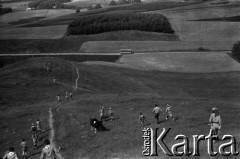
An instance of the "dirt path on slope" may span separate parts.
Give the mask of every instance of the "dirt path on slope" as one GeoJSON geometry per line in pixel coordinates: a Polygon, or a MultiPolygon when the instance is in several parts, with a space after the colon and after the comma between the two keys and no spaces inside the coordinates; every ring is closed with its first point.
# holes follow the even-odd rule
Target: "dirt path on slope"
{"type": "Polygon", "coordinates": [[[64,159],[60,153],[59,154],[59,149],[57,149],[57,148],[54,141],[54,137],[55,135],[53,126],[54,120],[53,119],[52,108],[50,108],[49,111],[49,126],[51,130],[50,131],[50,138],[49,136],[50,142],[53,146],[56,153],[58,159],[64,159]]]}

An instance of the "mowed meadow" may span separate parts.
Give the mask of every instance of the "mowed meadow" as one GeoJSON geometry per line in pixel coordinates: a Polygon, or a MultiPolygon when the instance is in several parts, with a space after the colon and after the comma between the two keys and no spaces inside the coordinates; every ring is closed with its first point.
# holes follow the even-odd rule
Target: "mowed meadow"
{"type": "Polygon", "coordinates": [[[219,46],[215,46],[215,49],[221,48],[222,44],[227,48],[231,47],[233,43],[239,40],[240,34],[240,30],[237,28],[240,28],[240,22],[236,20],[237,21],[225,21],[224,18],[232,17],[240,15],[240,6],[239,2],[234,2],[226,4],[221,4],[215,3],[210,1],[210,2],[200,5],[193,5],[189,6],[163,10],[150,12],[148,13],[157,13],[165,15],[169,20],[172,26],[176,33],[183,42],[188,42],[197,41],[201,46],[206,48],[210,45],[215,43],[219,46]],[[215,21],[214,18],[222,18],[222,21],[215,21]],[[203,19],[213,19],[211,20],[205,20],[203,19]]]}

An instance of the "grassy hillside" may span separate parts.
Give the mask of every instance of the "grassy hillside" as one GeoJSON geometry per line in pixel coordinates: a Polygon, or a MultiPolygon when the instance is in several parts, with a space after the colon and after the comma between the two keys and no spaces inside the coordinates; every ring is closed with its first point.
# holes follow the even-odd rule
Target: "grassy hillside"
{"type": "MultiPolygon", "coordinates": [[[[196,134],[208,134],[209,130],[207,123],[211,111],[211,107],[216,106],[219,108],[223,122],[222,127],[222,134],[233,134],[239,141],[239,120],[234,119],[239,117],[239,103],[240,79],[239,72],[217,73],[208,74],[204,73],[199,74],[195,73],[191,74],[135,70],[122,67],[114,67],[110,65],[105,65],[82,63],[73,63],[59,59],[36,58],[15,64],[2,69],[0,74],[1,78],[0,82],[1,92],[1,118],[0,123],[2,135],[0,153],[2,154],[11,144],[16,145],[15,148],[20,153],[20,139],[25,136],[30,146],[30,124],[38,118],[43,121],[44,129],[48,130],[47,122],[48,118],[48,109],[57,103],[55,96],[59,93],[64,97],[64,92],[72,90],[74,100],[69,102],[63,102],[63,105],[59,107],[58,111],[53,110],[57,145],[61,147],[60,153],[67,159],[73,159],[81,157],[92,158],[124,158],[129,157],[136,158],[143,157],[141,153],[143,144],[142,133],[142,128],[137,121],[139,112],[143,112],[152,127],[166,128],[171,127],[172,129],[166,141],[169,146],[173,144],[175,135],[180,133],[189,136],[196,134]],[[106,107],[112,107],[116,117],[116,122],[104,122],[104,125],[110,130],[95,135],[88,124],[90,113],[98,118],[98,110],[101,102],[106,107]],[[158,103],[164,109],[164,103],[171,103],[173,106],[172,111],[177,120],[176,122],[168,121],[164,121],[164,115],[161,115],[161,124],[155,124],[155,121],[151,113],[154,103],[158,103]],[[45,65],[47,61],[51,61],[53,65],[53,72],[46,72],[45,65]],[[79,71],[78,87],[83,89],[78,89],[75,93],[73,89],[77,75],[76,66],[79,71]],[[60,83],[54,85],[51,80],[54,75],[60,83]]],[[[206,144],[204,140],[200,147],[200,158],[205,158],[209,157],[206,149],[206,144]]],[[[32,159],[39,158],[38,154],[41,148],[41,145],[38,150],[29,149],[29,154],[33,155],[32,159]]],[[[163,158],[169,158],[162,153],[159,149],[159,155],[163,158]]],[[[48,135],[48,131],[40,135],[46,139],[48,135]]]]}
{"type": "MultiPolygon", "coordinates": [[[[0,83],[1,91],[0,99],[1,103],[0,112],[1,120],[0,124],[1,140],[1,146],[0,153],[3,154],[7,150],[9,146],[14,146],[17,152],[21,155],[21,151],[20,144],[22,138],[25,138],[29,147],[28,154],[34,159],[39,157],[40,148],[43,144],[43,140],[48,137],[49,132],[48,123],[48,109],[56,103],[52,102],[55,101],[56,93],[63,93],[67,89],[72,89],[72,86],[57,84],[53,86],[52,81],[53,76],[45,71],[45,66],[48,59],[44,59],[36,60],[32,59],[14,64],[1,69],[1,73],[0,74],[1,78],[0,83]],[[31,143],[31,134],[30,129],[31,123],[34,123],[37,119],[41,119],[43,125],[44,133],[40,134],[40,138],[44,139],[37,144],[40,146],[38,150],[34,150],[31,143]]],[[[67,78],[63,79],[59,78],[64,75],[56,70],[55,71],[55,76],[67,84],[73,84],[76,76],[75,72],[73,72],[71,67],[68,68],[67,66],[72,66],[71,63],[65,63],[65,71],[70,72],[65,74],[71,78],[67,78]]]]}
{"type": "Polygon", "coordinates": [[[239,16],[240,8],[239,2],[231,2],[227,4],[216,5],[212,5],[210,2],[188,6],[150,12],[147,13],[153,13],[157,14],[158,13],[164,15],[168,18],[171,25],[181,40],[181,41],[193,43],[198,43],[198,45],[202,45],[208,49],[207,45],[212,45],[216,44],[216,48],[223,46],[229,50],[235,42],[239,40],[240,32],[238,28],[240,28],[240,23],[228,21],[228,17],[232,17],[236,20],[238,18],[234,16],[239,16]],[[225,19],[226,17],[226,21],[214,21],[217,19],[225,19]],[[201,20],[199,21],[192,21],[194,20],[201,20]],[[205,20],[210,19],[212,20],[205,20]]]}

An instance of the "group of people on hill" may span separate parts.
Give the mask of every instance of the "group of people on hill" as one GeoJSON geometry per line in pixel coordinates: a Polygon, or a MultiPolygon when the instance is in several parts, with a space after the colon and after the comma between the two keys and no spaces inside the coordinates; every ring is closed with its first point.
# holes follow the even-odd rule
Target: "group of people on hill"
{"type": "Polygon", "coordinates": [[[100,119],[102,120],[106,120],[106,118],[109,118],[110,121],[115,121],[114,114],[111,107],[108,108],[108,116],[105,112],[106,110],[104,106],[101,104],[100,107],[100,111],[99,109],[100,115],[100,119]]]}
{"type": "MultiPolygon", "coordinates": [[[[39,139],[39,134],[42,133],[42,128],[41,123],[39,119],[37,119],[36,124],[36,126],[33,122],[31,125],[31,129],[30,130],[32,134],[31,133],[31,138],[32,144],[34,149],[38,149],[38,141],[42,139],[40,137],[39,139]]],[[[55,151],[54,150],[48,139],[47,138],[44,142],[44,147],[41,154],[40,159],[55,159],[56,157],[55,151]]],[[[15,151],[14,147],[9,147],[9,149],[5,154],[3,158],[4,159],[20,159],[20,158],[16,152],[15,151]]],[[[23,138],[20,145],[22,149],[21,159],[26,159],[28,158],[28,152],[27,154],[28,148],[27,143],[25,139],[23,138]]],[[[47,61],[45,65],[46,67],[46,71],[48,72],[52,72],[53,70],[53,63],[49,61],[47,61]]],[[[65,101],[73,100],[72,92],[67,92],[66,90],[65,97],[65,101]]],[[[59,104],[61,101],[61,97],[59,93],[57,96],[57,100],[59,104]]],[[[54,85],[56,83],[56,79],[54,76],[53,81],[54,85]]]]}
{"type": "MultiPolygon", "coordinates": [[[[22,149],[22,152],[21,157],[16,153],[14,147],[9,147],[9,149],[5,154],[3,158],[4,159],[26,159],[29,157],[27,152],[28,150],[28,148],[26,140],[23,138],[20,145],[22,149]]],[[[32,134],[31,135],[32,144],[34,148],[34,149],[38,149],[38,141],[40,140],[39,138],[39,134],[42,133],[43,130],[42,129],[41,123],[39,119],[37,119],[36,124],[36,125],[33,123],[32,122],[30,130],[32,134]]],[[[44,142],[44,146],[41,153],[40,159],[56,159],[56,155],[55,151],[53,147],[48,139],[47,138],[44,142]]]]}
{"type": "MultiPolygon", "coordinates": [[[[73,96],[71,90],[70,92],[66,91],[65,96],[65,101],[73,100],[73,96]]],[[[58,94],[56,98],[57,98],[58,103],[60,103],[62,100],[60,94],[58,94]]]]}
{"type": "MultiPolygon", "coordinates": [[[[213,107],[212,110],[212,112],[209,119],[209,124],[211,127],[212,136],[216,138],[217,142],[219,140],[219,136],[218,136],[221,129],[221,118],[218,109],[215,107],[213,107]]],[[[159,123],[159,120],[160,112],[166,113],[167,113],[166,118],[167,121],[170,117],[173,121],[177,121],[176,120],[173,116],[171,109],[172,106],[170,104],[166,104],[166,108],[165,112],[163,112],[161,108],[157,105],[159,104],[155,104],[155,106],[152,112],[154,113],[154,117],[155,117],[157,123],[159,123]]],[[[146,117],[141,113],[140,112],[139,121],[143,126],[144,127],[146,123],[146,117]]]]}
{"type": "MultiPolygon", "coordinates": [[[[170,104],[166,104],[166,107],[165,112],[163,112],[163,110],[157,105],[159,104],[155,104],[154,108],[152,112],[153,114],[154,112],[154,117],[156,120],[156,121],[158,125],[159,121],[160,112],[164,113],[167,113],[166,118],[167,121],[170,117],[173,121],[175,121],[175,117],[174,119],[171,109],[171,105],[170,104]]],[[[144,127],[146,123],[146,121],[147,121],[145,116],[141,113],[140,112],[139,121],[143,126],[144,127]]]]}
{"type": "Polygon", "coordinates": [[[35,149],[37,149],[37,144],[39,136],[38,136],[42,131],[41,124],[39,120],[39,118],[36,122],[36,126],[33,122],[31,126],[32,138],[32,142],[35,149]]]}
{"type": "Polygon", "coordinates": [[[101,103],[99,112],[100,116],[100,120],[98,120],[98,119],[91,116],[90,119],[90,121],[91,129],[95,131],[96,134],[98,130],[99,131],[103,131],[107,130],[103,124],[102,125],[103,121],[111,120],[109,121],[115,121],[115,118],[114,113],[111,107],[108,108],[108,114],[106,113],[106,109],[101,103]]]}
{"type": "MultiPolygon", "coordinates": [[[[106,114],[106,109],[101,103],[99,112],[100,116],[100,120],[96,119],[97,118],[90,117],[90,124],[93,130],[94,129],[96,134],[97,131],[101,131],[101,127],[103,127],[102,123],[107,119],[111,121],[115,121],[114,113],[113,112],[111,107],[109,108],[108,109],[108,114],[106,114]]],[[[152,112],[154,113],[154,116],[158,124],[159,122],[160,111],[161,112],[166,113],[167,113],[166,118],[167,121],[170,117],[174,122],[175,120],[175,119],[172,114],[171,107],[171,105],[170,104],[166,104],[166,108],[165,112],[163,112],[161,108],[157,105],[159,104],[155,104],[155,106],[152,112]]],[[[139,121],[143,127],[145,126],[146,122],[147,121],[145,116],[141,113],[140,112],[139,121]]]]}
{"type": "MultiPolygon", "coordinates": [[[[102,105],[101,103],[99,112],[100,114],[100,120],[95,119],[97,118],[90,117],[90,124],[93,130],[94,127],[95,133],[98,131],[102,131],[103,126],[104,127],[102,123],[108,119],[111,121],[115,121],[114,113],[113,112],[111,108],[111,106],[108,110],[108,115],[105,113],[106,109],[102,105]]],[[[221,118],[217,108],[215,106],[213,109],[212,107],[212,112],[210,116],[209,122],[211,126],[212,134],[214,136],[218,139],[218,135],[220,131],[221,127],[221,118]]],[[[165,111],[162,110],[158,104],[155,104],[152,113],[154,113],[154,117],[156,120],[157,124],[160,122],[159,119],[161,111],[164,115],[166,113],[165,119],[167,120],[171,119],[175,122],[176,122],[176,118],[173,116],[172,111],[172,107],[170,104],[166,104],[165,109],[165,111]]],[[[147,121],[145,115],[144,117],[143,113],[140,113],[139,117],[139,121],[143,127],[145,126],[147,121]]]]}

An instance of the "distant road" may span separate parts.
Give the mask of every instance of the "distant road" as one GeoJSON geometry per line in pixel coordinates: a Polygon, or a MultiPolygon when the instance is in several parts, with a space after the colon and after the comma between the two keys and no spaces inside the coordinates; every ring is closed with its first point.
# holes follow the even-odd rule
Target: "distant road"
{"type": "Polygon", "coordinates": [[[118,53],[34,53],[18,54],[13,54],[3,53],[5,54],[0,54],[0,57],[19,56],[68,56],[75,55],[73,56],[84,55],[119,55],[119,56],[122,54],[118,53]]]}
{"type": "Polygon", "coordinates": [[[32,58],[41,58],[46,57],[44,58],[53,57],[62,58],[67,60],[80,62],[91,61],[101,61],[112,62],[116,62],[121,56],[121,54],[119,53],[35,53],[17,54],[13,54],[3,53],[5,54],[0,54],[0,66],[2,67],[6,65],[14,63],[20,61],[32,58]]]}

